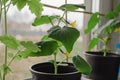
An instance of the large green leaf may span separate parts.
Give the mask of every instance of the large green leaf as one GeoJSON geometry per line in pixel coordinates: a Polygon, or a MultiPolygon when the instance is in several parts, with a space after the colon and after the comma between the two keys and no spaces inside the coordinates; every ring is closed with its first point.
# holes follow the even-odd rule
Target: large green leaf
{"type": "MultiPolygon", "coordinates": [[[[17,0],[16,4],[18,9],[20,10],[23,9],[24,6],[26,6],[27,0],[17,0]]],[[[14,3],[15,3],[15,2],[14,1],[14,3]]]]}
{"type": "Polygon", "coordinates": [[[20,42],[18,40],[17,41],[15,37],[11,36],[0,36],[0,41],[6,45],[8,47],[13,49],[17,49],[20,45],[20,42]]]}
{"type": "Polygon", "coordinates": [[[37,16],[32,25],[35,26],[46,24],[48,24],[53,20],[54,20],[56,16],[41,16],[40,18],[38,17],[37,16]]]}
{"type": "Polygon", "coordinates": [[[83,58],[78,55],[76,56],[74,56],[73,59],[73,63],[77,70],[82,73],[85,74],[90,74],[90,73],[92,70],[90,66],[83,58]]]}
{"type": "MultiPolygon", "coordinates": [[[[44,35],[46,36],[43,36],[41,40],[43,41],[48,40],[55,40],[52,38],[48,37],[48,35],[44,35]]],[[[63,44],[59,41],[57,41],[59,47],[63,46],[61,45],[63,44]]]]}
{"type": "Polygon", "coordinates": [[[27,49],[33,52],[37,52],[40,51],[40,50],[37,45],[36,45],[31,41],[25,41],[27,42],[23,41],[20,43],[27,49]]]}
{"type": "Polygon", "coordinates": [[[34,13],[37,17],[41,17],[41,14],[43,10],[43,4],[39,1],[41,0],[28,0],[28,2],[27,2],[29,7],[29,11],[30,9],[31,13],[34,13]]]}
{"type": "Polygon", "coordinates": [[[55,53],[58,47],[58,45],[56,41],[52,40],[48,41],[42,41],[38,43],[37,42],[37,46],[42,50],[37,52],[36,53],[32,52],[28,55],[31,56],[33,56],[31,57],[38,56],[47,56],[51,55],[55,53]]]}
{"type": "Polygon", "coordinates": [[[90,42],[88,46],[88,50],[90,50],[94,48],[99,42],[99,39],[97,38],[93,38],[90,42]]]}
{"type": "Polygon", "coordinates": [[[81,5],[79,4],[80,5],[76,4],[65,4],[61,6],[60,5],[59,9],[71,10],[75,10],[79,8],[85,9],[85,7],[82,3],[81,5]]]}
{"type": "Polygon", "coordinates": [[[88,26],[85,30],[86,35],[87,33],[91,32],[92,28],[93,30],[94,28],[99,21],[100,17],[99,18],[99,13],[97,12],[93,14],[90,19],[88,23],[88,26]]]}
{"type": "Polygon", "coordinates": [[[52,27],[48,32],[49,32],[49,37],[50,37],[57,40],[61,42],[69,53],[72,51],[73,47],[73,46],[75,42],[78,38],[80,34],[80,33],[77,29],[69,27],[64,26],[63,28],[62,28],[58,26],[54,26],[56,27],[52,27]]]}
{"type": "Polygon", "coordinates": [[[43,10],[43,4],[38,0],[13,0],[11,1],[13,5],[16,5],[19,10],[23,9],[23,7],[27,4],[29,8],[29,10],[32,12],[30,13],[34,13],[37,17],[41,17],[41,14],[43,10]]]}

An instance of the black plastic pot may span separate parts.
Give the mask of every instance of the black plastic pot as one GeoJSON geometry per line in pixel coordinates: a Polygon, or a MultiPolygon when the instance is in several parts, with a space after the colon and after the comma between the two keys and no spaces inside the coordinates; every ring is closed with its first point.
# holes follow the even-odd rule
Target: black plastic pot
{"type": "Polygon", "coordinates": [[[103,54],[103,52],[87,52],[85,55],[88,62],[91,66],[93,70],[92,71],[90,75],[89,76],[90,79],[95,80],[117,80],[118,76],[118,70],[120,62],[120,56],[115,54],[110,53],[106,54],[108,55],[104,57],[103,54]]]}
{"type": "Polygon", "coordinates": [[[58,74],[54,74],[54,68],[53,64],[49,62],[44,62],[46,63],[41,63],[33,65],[29,68],[32,74],[32,80],[81,80],[80,77],[81,79],[81,74],[78,72],[77,71],[74,67],[72,63],[65,63],[63,64],[68,64],[68,66],[61,66],[63,65],[59,66],[58,67],[58,74]]]}

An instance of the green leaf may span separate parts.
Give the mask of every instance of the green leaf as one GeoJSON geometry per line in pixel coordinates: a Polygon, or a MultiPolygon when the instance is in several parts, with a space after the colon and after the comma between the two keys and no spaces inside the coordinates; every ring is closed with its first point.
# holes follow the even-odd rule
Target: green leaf
{"type": "Polygon", "coordinates": [[[17,41],[15,37],[11,36],[0,36],[0,41],[5,44],[8,48],[15,49],[15,50],[20,46],[20,42],[18,40],[17,41]]]}
{"type": "Polygon", "coordinates": [[[40,50],[37,45],[36,45],[31,41],[26,41],[28,42],[22,41],[21,44],[27,49],[33,52],[37,52],[40,51],[40,50]]]}
{"type": "Polygon", "coordinates": [[[91,30],[95,28],[96,24],[99,22],[100,16],[99,18],[99,13],[97,12],[93,14],[90,19],[88,23],[88,25],[87,30],[86,28],[84,32],[86,33],[86,34],[90,32],[91,32],[91,30]]]}
{"type": "Polygon", "coordinates": [[[110,11],[104,16],[107,18],[111,19],[115,18],[118,14],[112,11],[110,11]]]}
{"type": "Polygon", "coordinates": [[[27,1],[28,0],[16,0],[18,1],[13,3],[15,4],[16,2],[16,5],[19,10],[23,9],[24,6],[25,8],[27,1]]]}
{"type": "Polygon", "coordinates": [[[102,34],[100,33],[105,30],[107,27],[112,26],[110,25],[116,21],[114,19],[110,19],[110,20],[106,22],[106,23],[95,30],[94,33],[98,34],[102,34]]]}
{"type": "Polygon", "coordinates": [[[17,57],[18,60],[22,58],[28,58],[30,53],[32,52],[28,49],[26,49],[24,50],[20,52],[19,51],[19,55],[17,57]]]}
{"type": "Polygon", "coordinates": [[[107,27],[102,31],[106,34],[109,34],[113,32],[113,28],[111,26],[109,26],[107,27]]]}
{"type": "Polygon", "coordinates": [[[17,55],[15,58],[15,60],[21,60],[23,57],[21,55],[17,55]]]}
{"type": "Polygon", "coordinates": [[[113,22],[110,26],[109,26],[104,29],[104,33],[107,33],[108,35],[114,33],[112,32],[116,32],[115,29],[120,28],[120,22],[118,21],[113,22]]]}
{"type": "Polygon", "coordinates": [[[106,18],[110,18],[111,19],[115,18],[119,16],[120,9],[120,5],[119,3],[116,7],[115,5],[115,9],[113,11],[109,11],[105,16],[106,18]]]}
{"type": "MultiPolygon", "coordinates": [[[[52,38],[48,37],[48,35],[44,35],[46,36],[43,36],[41,40],[43,41],[50,40],[55,40],[52,38]]],[[[57,41],[59,47],[63,46],[61,45],[63,44],[59,41],[57,41]]]]}
{"type": "Polygon", "coordinates": [[[46,36],[43,36],[41,40],[43,41],[50,40],[54,40],[51,38],[47,36],[49,35],[44,35],[46,36]]]}
{"type": "Polygon", "coordinates": [[[117,20],[113,22],[111,26],[111,33],[115,32],[116,27],[117,28],[120,28],[120,21],[118,20],[117,20]]]}
{"type": "Polygon", "coordinates": [[[118,15],[120,11],[120,3],[118,4],[117,5],[116,7],[115,5],[114,13],[115,11],[118,15]]]}
{"type": "Polygon", "coordinates": [[[85,7],[82,3],[81,5],[79,4],[80,5],[76,4],[65,4],[61,6],[60,5],[59,9],[71,10],[75,10],[79,8],[85,9],[85,7]]]}
{"type": "Polygon", "coordinates": [[[11,3],[14,5],[16,5],[19,0],[11,0],[11,3]]]}
{"type": "Polygon", "coordinates": [[[57,17],[55,16],[42,16],[40,17],[41,18],[37,17],[32,24],[34,26],[42,25],[45,24],[49,24],[49,23],[57,17]],[[51,20],[51,21],[50,21],[50,20],[51,20]]]}
{"type": "Polygon", "coordinates": [[[5,4],[10,0],[1,0],[2,4],[4,4],[5,2],[5,4]]]}
{"type": "Polygon", "coordinates": [[[92,69],[88,63],[81,57],[78,55],[76,56],[74,56],[72,60],[73,60],[73,63],[77,70],[82,73],[85,74],[91,74],[89,73],[93,70],[92,69]]]}
{"type": "Polygon", "coordinates": [[[43,4],[38,0],[28,0],[29,11],[30,9],[31,13],[34,13],[37,17],[41,17],[41,14],[43,10],[43,4]]]}
{"type": "Polygon", "coordinates": [[[56,41],[52,40],[48,41],[42,41],[38,43],[37,42],[37,46],[41,49],[41,51],[34,53],[33,52],[29,54],[29,56],[33,56],[31,57],[38,56],[47,56],[51,55],[55,53],[58,47],[58,45],[56,41]]]}
{"type": "Polygon", "coordinates": [[[116,19],[115,19],[113,23],[112,21],[112,26],[120,27],[120,21],[116,19]]]}
{"type": "Polygon", "coordinates": [[[97,38],[93,38],[90,42],[88,46],[88,50],[90,50],[94,48],[99,42],[99,39],[97,38]]]}
{"type": "Polygon", "coordinates": [[[75,43],[78,38],[80,34],[80,33],[77,29],[69,27],[64,26],[63,28],[62,28],[58,26],[54,26],[56,27],[52,27],[48,32],[49,33],[49,37],[50,37],[61,42],[69,53],[72,51],[74,43],[75,43]]]}

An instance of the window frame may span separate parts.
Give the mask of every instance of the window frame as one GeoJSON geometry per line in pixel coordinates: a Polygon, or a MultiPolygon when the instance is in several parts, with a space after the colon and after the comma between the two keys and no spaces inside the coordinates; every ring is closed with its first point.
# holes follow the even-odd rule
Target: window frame
{"type": "MultiPolygon", "coordinates": [[[[84,46],[83,51],[86,51],[90,40],[91,39],[91,35],[89,34],[90,35],[83,34],[83,40],[84,38],[83,43],[84,43],[83,48],[84,46]]],[[[92,14],[84,14],[84,19],[83,24],[84,26],[82,31],[83,31],[84,34],[84,31],[86,28],[91,15],[92,14]]],[[[85,0],[86,11],[91,12],[92,10],[92,0],[85,0]]]]}

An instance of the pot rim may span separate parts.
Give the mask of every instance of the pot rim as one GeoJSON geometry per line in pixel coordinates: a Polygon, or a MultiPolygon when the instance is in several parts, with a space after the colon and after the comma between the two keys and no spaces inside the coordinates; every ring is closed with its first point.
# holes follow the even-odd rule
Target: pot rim
{"type": "Polygon", "coordinates": [[[108,52],[110,53],[107,53],[107,56],[100,55],[103,54],[103,52],[95,51],[88,51],[84,53],[86,54],[84,55],[94,56],[98,57],[111,58],[120,58],[120,55],[119,55],[112,53],[108,52]],[[100,54],[100,53],[101,53],[102,54],[100,54]],[[108,56],[109,55],[111,56],[108,56]]]}
{"type": "MultiPolygon", "coordinates": [[[[29,69],[30,71],[38,74],[51,75],[59,76],[66,75],[71,75],[76,74],[81,72],[76,71],[74,72],[64,73],[56,74],[52,73],[40,72],[32,69],[33,66],[40,64],[47,63],[51,63],[49,62],[44,62],[42,63],[37,63],[30,66],[29,69]]],[[[70,62],[69,64],[71,64],[70,62]]]]}

